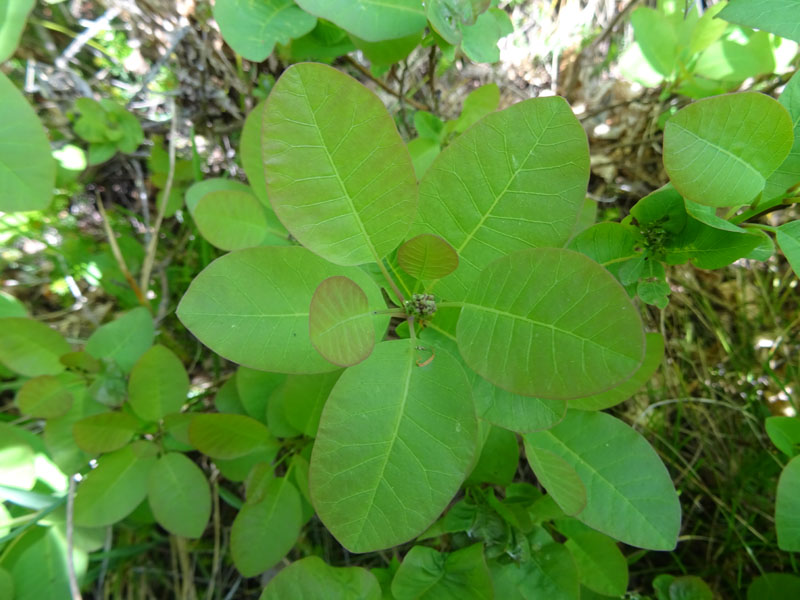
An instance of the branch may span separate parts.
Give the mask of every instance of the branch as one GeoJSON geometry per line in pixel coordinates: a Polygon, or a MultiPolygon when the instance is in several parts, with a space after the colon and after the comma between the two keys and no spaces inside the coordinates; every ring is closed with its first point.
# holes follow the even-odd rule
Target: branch
{"type": "Polygon", "coordinates": [[[412,98],[404,96],[390,87],[386,83],[372,75],[372,73],[365,67],[353,59],[349,56],[344,56],[345,61],[354,67],[363,75],[376,84],[385,91],[401,100],[401,102],[406,102],[418,110],[422,110],[431,112],[430,108],[418,101],[412,98]]]}

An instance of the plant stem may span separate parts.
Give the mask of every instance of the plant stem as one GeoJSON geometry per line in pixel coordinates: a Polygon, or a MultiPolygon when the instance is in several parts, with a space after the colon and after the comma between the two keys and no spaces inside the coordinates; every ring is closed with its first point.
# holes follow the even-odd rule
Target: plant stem
{"type": "Polygon", "coordinates": [[[168,174],[162,198],[162,202],[158,208],[158,212],[148,245],[140,279],[140,287],[144,290],[149,290],[150,279],[158,243],[158,235],[164,216],[172,188],[175,169],[175,145],[177,133],[177,125],[179,118],[178,110],[173,97],[170,102],[171,106],[172,120],[170,129],[169,152],[169,167],[168,174]]]}
{"type": "Polygon", "coordinates": [[[400,290],[390,275],[384,264],[382,259],[378,259],[377,263],[384,277],[389,284],[394,293],[396,297],[399,301],[401,306],[405,306],[405,298],[400,290]]]}
{"type": "Polygon", "coordinates": [[[74,499],[76,491],[76,481],[74,475],[69,477],[69,482],[66,511],[66,560],[68,577],[71,596],[72,600],[82,600],[80,589],[78,584],[74,566],[73,554],[74,528],[73,518],[74,508],[74,499]]]}
{"type": "Polygon", "coordinates": [[[409,104],[418,110],[430,111],[430,108],[410,97],[404,97],[381,80],[373,76],[371,72],[365,67],[350,57],[346,55],[344,58],[346,62],[354,67],[363,75],[375,83],[385,91],[409,104]]]}

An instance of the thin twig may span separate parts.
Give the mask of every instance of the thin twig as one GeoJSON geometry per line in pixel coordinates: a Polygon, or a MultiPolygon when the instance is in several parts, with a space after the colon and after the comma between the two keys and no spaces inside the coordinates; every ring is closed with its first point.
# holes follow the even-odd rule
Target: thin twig
{"type": "Polygon", "coordinates": [[[66,560],[69,584],[72,600],[82,600],[82,598],[76,576],[73,555],[74,528],[73,519],[74,499],[76,491],[76,484],[75,475],[69,477],[69,483],[66,510],[66,560]]]}
{"type": "Polygon", "coordinates": [[[117,241],[104,208],[102,199],[98,196],[96,196],[98,211],[102,217],[104,230],[108,239],[112,252],[117,264],[141,305],[152,311],[151,307],[144,295],[141,288],[133,277],[128,268],[117,241]]]}
{"type": "Polygon", "coordinates": [[[110,560],[110,552],[113,541],[113,527],[107,526],[103,549],[103,556],[97,581],[95,595],[98,598],[105,598],[104,590],[106,577],[110,560]]]}
{"type": "Polygon", "coordinates": [[[599,36],[590,44],[584,47],[580,54],[584,54],[587,49],[595,49],[611,35],[616,27],[628,13],[640,0],[631,0],[622,10],[618,12],[609,24],[599,36]]]}
{"type": "Polygon", "coordinates": [[[170,39],[170,44],[162,56],[152,65],[150,69],[143,78],[140,86],[131,97],[125,108],[130,108],[140,94],[142,94],[150,83],[160,72],[161,68],[166,62],[186,35],[192,30],[191,26],[187,24],[174,32],[170,39]]]}
{"type": "Polygon", "coordinates": [[[143,263],[140,281],[140,286],[144,291],[149,289],[151,275],[158,243],[158,236],[172,189],[175,167],[175,163],[177,128],[179,118],[177,106],[173,98],[170,102],[172,118],[170,131],[169,148],[169,168],[166,183],[163,192],[162,201],[159,207],[156,219],[147,248],[145,259],[143,263]]]}
{"type": "Polygon", "coordinates": [[[206,600],[212,600],[215,591],[216,579],[219,573],[220,559],[221,533],[221,526],[219,496],[219,487],[218,478],[219,472],[215,470],[211,478],[212,482],[213,518],[214,543],[212,559],[212,565],[211,572],[209,576],[209,584],[206,595],[206,600]]]}
{"type": "Polygon", "coordinates": [[[55,61],[55,66],[60,69],[66,69],[69,62],[84,46],[102,30],[108,29],[110,23],[121,12],[119,7],[111,7],[100,17],[94,21],[70,43],[64,51],[55,61]]]}
{"type": "Polygon", "coordinates": [[[418,110],[432,111],[431,109],[422,103],[410,97],[404,97],[381,80],[372,75],[372,73],[365,67],[353,59],[349,56],[344,56],[345,61],[354,67],[363,75],[379,86],[385,91],[401,100],[406,102],[418,110]]]}

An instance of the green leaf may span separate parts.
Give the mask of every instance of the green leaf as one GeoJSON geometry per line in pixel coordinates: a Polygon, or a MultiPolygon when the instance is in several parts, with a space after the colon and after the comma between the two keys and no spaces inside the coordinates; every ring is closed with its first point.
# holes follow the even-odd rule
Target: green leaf
{"type": "Polygon", "coordinates": [[[795,273],[800,277],[800,221],[793,221],[780,226],[776,231],[776,240],[778,244],[795,273]]]}
{"type": "Polygon", "coordinates": [[[137,307],[111,322],[99,327],[88,339],[85,348],[86,352],[98,359],[113,359],[125,373],[129,373],[137,361],[152,344],[155,332],[152,317],[145,307],[137,307]]]}
{"type": "Polygon", "coordinates": [[[477,425],[466,375],[454,357],[438,349],[433,361],[422,367],[417,366],[418,357],[413,340],[396,340],[378,344],[367,360],[345,371],[333,389],[323,411],[311,460],[310,485],[313,503],[321,520],[342,545],[352,552],[366,552],[390,547],[406,541],[425,530],[449,503],[471,467],[476,448],[477,425]]]}
{"type": "Polygon", "coordinates": [[[365,40],[374,42],[403,37],[420,31],[426,26],[426,18],[423,3],[419,0],[297,0],[297,4],[307,12],[330,21],[354,35],[365,40]]]}
{"type": "Polygon", "coordinates": [[[668,590],[669,596],[669,600],[714,600],[714,594],[707,584],[697,576],[681,576],[673,579],[670,583],[668,590]]]}
{"type": "Polygon", "coordinates": [[[774,416],[766,418],[765,423],[766,432],[773,444],[782,452],[791,458],[797,455],[800,448],[800,419],[796,417],[778,416],[774,416]]]}
{"type": "MultiPolygon", "coordinates": [[[[296,246],[251,248],[230,253],[214,261],[195,278],[178,306],[177,314],[182,323],[202,342],[225,358],[252,368],[283,373],[315,373],[331,371],[338,367],[321,357],[311,344],[308,329],[308,308],[317,285],[329,276],[340,275],[350,278],[366,292],[371,307],[378,308],[386,306],[378,288],[368,275],[358,269],[334,266],[303,248],[296,246]]],[[[382,338],[389,319],[377,317],[375,328],[382,338]]]]}
{"type": "Polygon", "coordinates": [[[489,431],[483,445],[477,462],[467,479],[467,484],[489,483],[497,485],[506,486],[510,484],[516,475],[519,459],[519,447],[516,435],[508,430],[488,425],[489,431]]]}
{"type": "Polygon", "coordinates": [[[421,280],[432,280],[444,277],[455,271],[459,263],[458,255],[453,247],[442,238],[431,234],[421,234],[401,244],[397,253],[397,262],[403,270],[414,278],[421,280]]]}
{"type": "Polygon", "coordinates": [[[778,541],[778,547],[782,550],[789,552],[800,551],[800,457],[795,456],[784,468],[778,481],[775,512],[775,519],[778,541]]]}
{"type": "Polygon", "coordinates": [[[797,10],[797,4],[795,0],[731,0],[718,16],[722,19],[749,27],[766,31],[795,41],[800,42],[800,17],[797,10]]]}
{"type": "Polygon", "coordinates": [[[335,264],[356,265],[379,261],[402,241],[416,214],[417,184],[410,157],[392,119],[377,96],[352,78],[326,65],[304,63],[288,68],[275,85],[268,99],[263,116],[262,139],[263,166],[269,198],[277,215],[290,232],[303,246],[335,264]]]}
{"type": "Polygon", "coordinates": [[[82,470],[88,463],[91,456],[80,449],[75,440],[73,430],[74,424],[84,418],[99,413],[108,412],[107,408],[91,399],[84,388],[72,389],[74,400],[72,407],[64,416],[47,420],[44,431],[44,442],[49,454],[55,463],[63,473],[71,474],[82,470]]]}
{"type": "MultiPolygon", "coordinates": [[[[19,538],[9,547],[3,558],[3,566],[12,574],[14,583],[14,600],[61,600],[71,597],[69,582],[65,533],[58,527],[34,527],[19,538]]],[[[87,560],[87,553],[75,547],[72,558],[74,571],[77,578],[81,579],[86,570],[87,560]]]]}
{"type": "Polygon", "coordinates": [[[703,269],[717,269],[728,265],[740,258],[747,256],[762,243],[762,239],[759,235],[748,233],[739,233],[709,226],[691,217],[687,221],[686,226],[680,233],[670,238],[667,244],[665,260],[668,264],[681,264],[690,261],[697,267],[703,269]]]}
{"type": "Polygon", "coordinates": [[[133,367],[128,384],[128,400],[134,412],[143,420],[153,422],[158,421],[168,414],[179,412],[187,398],[190,381],[183,364],[173,352],[164,346],[156,345],[143,354],[133,367]]]}
{"type": "MultiPolygon", "coordinates": [[[[0,423],[0,482],[5,485],[25,490],[31,490],[36,482],[35,455],[33,447],[29,444],[20,430],[13,426],[5,423],[0,423]]],[[[2,498],[2,492],[0,492],[0,498],[2,498]]]]}
{"type": "Polygon", "coordinates": [[[608,537],[598,532],[587,529],[583,531],[570,535],[565,543],[566,548],[570,551],[578,569],[579,576],[582,584],[591,590],[600,594],[618,597],[624,595],[628,586],[628,565],[626,559],[615,542],[608,537]]]}
{"type": "Polygon", "coordinates": [[[680,523],[680,505],[668,472],[652,447],[635,431],[617,419],[600,412],[569,411],[564,420],[552,429],[524,435],[528,456],[542,449],[559,455],[575,469],[587,489],[587,505],[577,518],[587,525],[629,545],[656,550],[670,550],[675,547],[680,523]]]}
{"type": "Polygon", "coordinates": [[[661,11],[648,7],[642,6],[635,9],[631,14],[631,25],[633,26],[635,39],[645,59],[651,68],[665,78],[670,77],[677,64],[678,50],[678,43],[677,34],[669,19],[661,11]]]}
{"type": "Polygon", "coordinates": [[[62,416],[68,412],[74,400],[72,394],[57,377],[49,375],[43,375],[29,380],[22,386],[17,394],[15,401],[21,413],[36,418],[42,418],[47,419],[62,416]]]}
{"type": "Polygon", "coordinates": [[[126,517],[144,500],[147,494],[147,484],[149,473],[156,461],[156,446],[150,442],[137,441],[121,449],[98,458],[97,465],[81,482],[76,493],[74,508],[74,520],[76,525],[88,527],[100,527],[114,524],[126,517]]]}
{"type": "Polygon", "coordinates": [[[526,445],[526,452],[527,458],[537,478],[560,508],[568,515],[577,515],[586,508],[587,500],[587,489],[576,469],[566,460],[561,455],[544,448],[539,448],[526,445]]]}
{"type": "Polygon", "coordinates": [[[767,200],[783,194],[800,182],[800,73],[795,73],[786,86],[777,100],[787,109],[793,122],[794,136],[794,142],[790,153],[778,169],[768,178],[762,197],[767,200]]]}
{"type": "Polygon", "coordinates": [[[341,375],[343,371],[335,371],[330,373],[315,375],[297,375],[289,376],[284,385],[275,392],[283,397],[282,404],[285,417],[291,426],[309,437],[316,437],[322,411],[333,387],[341,375]]]}
{"type": "Polygon", "coordinates": [[[270,480],[262,498],[255,502],[246,502],[237,515],[232,525],[230,542],[232,559],[238,571],[246,577],[258,575],[277,564],[293,547],[300,532],[301,524],[301,506],[299,492],[284,476],[270,480]]]}
{"type": "Polygon", "coordinates": [[[382,596],[379,584],[374,575],[360,567],[351,567],[339,568],[328,566],[320,557],[310,556],[294,562],[279,571],[276,576],[269,581],[259,600],[283,600],[290,598],[301,600],[380,600],[382,596]]]}
{"type": "Polygon", "coordinates": [[[36,377],[42,375],[55,375],[63,371],[64,367],[59,360],[60,356],[71,351],[70,346],[60,334],[43,323],[28,318],[9,317],[0,319],[0,362],[13,371],[29,377],[36,377]]]}
{"type": "Polygon", "coordinates": [[[408,142],[407,147],[411,157],[415,172],[416,178],[422,178],[441,151],[440,143],[434,140],[420,137],[413,139],[408,142]]]}
{"type": "Polygon", "coordinates": [[[337,365],[344,367],[354,365],[366,359],[373,350],[375,343],[375,335],[372,312],[369,307],[369,301],[363,290],[349,278],[341,276],[333,276],[322,281],[315,291],[309,309],[309,334],[312,345],[324,358],[337,365]]]}
{"type": "Polygon", "coordinates": [[[240,366],[235,375],[235,385],[239,400],[246,414],[261,422],[265,422],[268,402],[273,392],[281,386],[286,379],[286,375],[278,373],[271,373],[240,366]]]}
{"type": "Polygon", "coordinates": [[[698,58],[692,70],[697,77],[689,80],[686,85],[682,85],[678,88],[680,92],[702,97],[720,93],[736,87],[748,78],[776,71],[775,49],[770,35],[764,32],[756,32],[731,26],[719,40],[709,46],[698,58]],[[697,85],[693,90],[692,84],[697,85]]]}
{"type": "Polygon", "coordinates": [[[24,318],[29,316],[28,312],[23,303],[10,294],[0,291],[0,318],[13,317],[19,317],[24,318]]]}
{"type": "Polygon", "coordinates": [[[474,62],[494,63],[500,60],[500,54],[498,43],[500,39],[513,32],[513,26],[508,15],[505,11],[496,8],[492,8],[479,16],[476,22],[472,25],[463,27],[461,47],[465,54],[474,62]]]}
{"type": "Polygon", "coordinates": [[[412,234],[435,233],[455,248],[460,258],[459,269],[435,285],[437,294],[450,301],[462,300],[482,269],[494,260],[516,250],[531,247],[561,247],[567,240],[583,204],[589,173],[589,159],[586,135],[566,102],[560,97],[527,100],[487,116],[459,137],[439,155],[420,183],[420,224],[414,227],[412,234]]]}
{"type": "Polygon", "coordinates": [[[204,454],[215,459],[232,459],[245,456],[259,450],[269,449],[275,445],[275,441],[266,426],[250,417],[243,415],[209,413],[196,415],[189,426],[189,437],[192,445],[204,454]]]}
{"type": "Polygon", "coordinates": [[[762,600],[766,599],[775,600],[794,600],[800,596],[800,577],[787,573],[766,573],[755,578],[747,590],[747,600],[762,600]]]}
{"type": "Polygon", "coordinates": [[[213,178],[197,182],[193,184],[186,190],[185,197],[185,203],[188,210],[193,216],[196,207],[202,198],[209,193],[219,191],[232,191],[246,193],[251,192],[251,188],[237,180],[218,178],[213,178]]]}
{"type": "Polygon", "coordinates": [[[600,394],[570,400],[568,404],[570,409],[587,410],[604,410],[627,400],[650,379],[662,363],[665,346],[663,337],[658,332],[646,333],[646,346],[644,359],[638,370],[628,379],[620,385],[600,394]]]}
{"type": "Polygon", "coordinates": [[[260,245],[266,241],[269,231],[264,211],[258,199],[251,192],[220,190],[205,194],[199,201],[194,211],[193,216],[200,232],[207,241],[216,247],[228,251],[251,247],[260,245]]]}
{"type": "MultiPolygon", "coordinates": [[[[4,74],[0,72],[0,103],[3,107],[4,117],[0,126],[0,205],[0,211],[7,212],[42,210],[49,206],[52,197],[56,171],[56,163],[51,155],[50,144],[44,129],[35,112],[22,94],[4,74]]],[[[6,21],[0,17],[0,36],[6,36],[6,21]]],[[[8,43],[7,39],[0,37],[0,46],[8,43]]],[[[12,29],[14,25],[13,19],[7,23],[12,29]]],[[[0,54],[4,53],[0,47],[0,54]]]]}
{"type": "MultiPolygon", "coordinates": [[[[12,575],[5,569],[0,566],[0,597],[4,598],[13,599],[14,597],[14,583],[12,575]]],[[[6,510],[0,504],[0,511],[6,510]]]]}
{"type": "Polygon", "coordinates": [[[80,449],[90,454],[95,454],[111,452],[120,449],[129,443],[139,427],[137,420],[129,414],[121,412],[106,412],[99,414],[88,416],[74,423],[72,430],[75,442],[80,449]]]}
{"type": "Polygon", "coordinates": [[[477,88],[469,93],[469,95],[465,98],[460,116],[455,120],[450,122],[445,126],[447,130],[452,130],[460,134],[487,115],[497,110],[500,99],[500,93],[499,88],[496,84],[492,83],[477,88]]]}
{"type": "Polygon", "coordinates": [[[300,37],[310,32],[316,26],[316,18],[297,7],[293,0],[218,0],[213,6],[213,13],[224,39],[237,53],[254,62],[262,62],[271,54],[276,43],[287,44],[294,38],[300,37]]]}
{"type": "Polygon", "coordinates": [[[394,598],[398,600],[486,600],[494,598],[491,577],[483,555],[483,545],[478,543],[445,555],[427,546],[413,546],[405,556],[392,581],[391,590],[394,598]]]}
{"type": "MultiPolygon", "coordinates": [[[[431,341],[435,347],[444,349],[452,353],[463,366],[472,386],[472,393],[477,414],[483,420],[508,430],[522,433],[550,428],[562,419],[566,413],[567,401],[555,399],[543,399],[513,394],[494,385],[478,375],[464,363],[460,355],[454,334],[444,328],[444,324],[436,320],[430,326],[425,328],[421,334],[422,339],[431,341]]],[[[450,309],[443,309],[436,314],[441,315],[450,309]]],[[[451,327],[455,330],[455,322],[451,327]]]]}
{"type": "Polygon", "coordinates": [[[211,514],[211,497],[208,482],[202,470],[191,460],[181,453],[171,452],[160,457],[150,471],[148,482],[148,501],[157,522],[172,534],[190,538],[198,538],[202,536],[211,514]]]}
{"type": "Polygon", "coordinates": [[[504,563],[492,560],[489,564],[496,597],[502,600],[528,600],[541,598],[549,600],[578,600],[581,596],[577,568],[568,550],[562,544],[550,543],[537,548],[530,554],[530,558],[519,563],[514,562],[504,563]]]}
{"type": "Polygon", "coordinates": [[[519,251],[497,260],[483,271],[467,297],[457,325],[458,345],[464,360],[479,374],[498,386],[517,394],[560,399],[577,398],[605,391],[629,378],[640,366],[644,353],[644,334],[640,317],[621,286],[605,269],[581,254],[568,250],[552,248],[540,248],[519,251]]]}
{"type": "Polygon", "coordinates": [[[460,43],[462,38],[461,27],[462,23],[471,17],[471,6],[462,0],[429,0],[425,5],[426,15],[431,27],[449,44],[456,45],[460,43]]]}
{"type": "Polygon", "coordinates": [[[35,0],[0,0],[0,62],[4,62],[12,56],[18,45],[28,16],[35,3],[35,0]]]}
{"type": "Polygon", "coordinates": [[[276,392],[271,395],[268,401],[266,417],[267,419],[267,425],[271,433],[278,438],[293,438],[301,435],[301,431],[293,427],[286,417],[284,407],[285,397],[280,392],[280,387],[276,392]]]}
{"type": "Polygon", "coordinates": [[[711,206],[738,206],[752,203],[764,188],[767,178],[783,163],[793,144],[792,121],[786,109],[776,101],[762,93],[746,92],[701,100],[682,109],[666,122],[664,137],[664,165],[672,183],[680,194],[691,201],[711,206]]]}
{"type": "MultiPolygon", "coordinates": [[[[223,413],[246,414],[247,412],[244,407],[237,391],[238,371],[235,375],[226,381],[219,389],[214,398],[214,406],[218,412],[223,413]]],[[[263,415],[265,411],[265,406],[261,413],[263,415]]]]}
{"type": "Polygon", "coordinates": [[[404,37],[378,42],[370,42],[352,35],[350,37],[354,44],[364,55],[370,62],[374,70],[377,67],[389,67],[395,63],[402,61],[419,45],[422,40],[422,31],[404,37]]]}

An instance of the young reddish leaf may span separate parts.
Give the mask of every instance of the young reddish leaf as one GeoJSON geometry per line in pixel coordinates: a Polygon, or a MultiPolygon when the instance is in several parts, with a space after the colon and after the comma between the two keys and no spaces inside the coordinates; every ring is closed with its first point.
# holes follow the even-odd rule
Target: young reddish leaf
{"type": "Polygon", "coordinates": [[[397,260],[401,268],[413,277],[422,280],[431,280],[443,278],[453,272],[458,267],[459,261],[458,255],[453,247],[441,237],[431,234],[421,234],[404,243],[398,250],[397,260]]]}
{"type": "Polygon", "coordinates": [[[369,303],[366,294],[355,282],[345,276],[334,276],[326,279],[318,286],[312,298],[309,313],[309,331],[312,344],[321,355],[332,363],[345,367],[354,365],[366,359],[372,352],[375,341],[375,335],[369,303]]]}
{"type": "Polygon", "coordinates": [[[16,403],[21,413],[36,418],[52,418],[61,416],[68,412],[73,402],[73,395],[57,377],[49,375],[42,375],[26,382],[20,389],[16,397],[16,403]]]}
{"type": "Polygon", "coordinates": [[[78,447],[91,454],[111,452],[125,446],[131,439],[136,431],[138,424],[135,418],[124,412],[108,412],[86,417],[73,425],[73,436],[78,447]]]}

